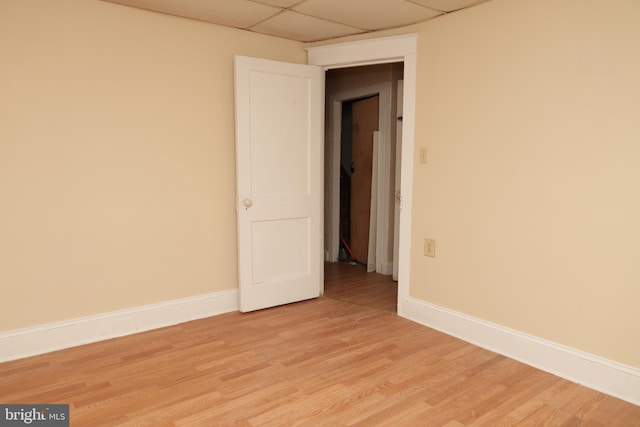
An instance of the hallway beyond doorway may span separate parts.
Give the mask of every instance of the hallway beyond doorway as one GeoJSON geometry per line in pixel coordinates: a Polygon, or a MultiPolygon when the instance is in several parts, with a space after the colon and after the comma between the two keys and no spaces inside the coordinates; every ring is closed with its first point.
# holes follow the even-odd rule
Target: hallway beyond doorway
{"type": "Polygon", "coordinates": [[[393,281],[391,275],[383,275],[375,272],[367,273],[365,266],[358,264],[354,265],[342,262],[324,262],[324,297],[363,306],[390,312],[397,313],[397,282],[393,281]]]}

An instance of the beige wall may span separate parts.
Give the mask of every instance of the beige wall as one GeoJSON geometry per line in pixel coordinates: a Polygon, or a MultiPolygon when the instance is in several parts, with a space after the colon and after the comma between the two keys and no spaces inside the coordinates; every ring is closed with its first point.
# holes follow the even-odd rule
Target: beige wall
{"type": "Polygon", "coordinates": [[[494,0],[469,10],[444,17],[419,26],[416,156],[420,144],[429,147],[429,165],[415,164],[411,296],[629,365],[640,367],[640,341],[638,337],[640,284],[640,2],[634,0],[596,1],[572,0],[494,0]],[[422,256],[424,236],[437,240],[437,255],[433,259],[422,256]]]}
{"type": "Polygon", "coordinates": [[[223,290],[237,287],[235,220],[235,163],[233,82],[233,55],[240,54],[303,63],[307,58],[302,44],[91,0],[4,0],[0,1],[0,213],[0,331],[223,290]]]}

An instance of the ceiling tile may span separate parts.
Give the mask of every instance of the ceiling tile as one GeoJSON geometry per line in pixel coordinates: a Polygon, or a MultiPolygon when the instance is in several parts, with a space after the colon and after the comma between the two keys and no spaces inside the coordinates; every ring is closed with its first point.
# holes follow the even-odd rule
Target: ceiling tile
{"type": "Polygon", "coordinates": [[[101,0],[103,1],[227,26],[246,29],[289,39],[307,42],[324,40],[371,31],[399,27],[428,20],[440,14],[473,6],[490,0],[101,0]]]}
{"type": "Polygon", "coordinates": [[[407,0],[413,3],[432,8],[438,10],[446,12],[450,12],[479,4],[490,0],[407,0]]]}
{"type": "Polygon", "coordinates": [[[369,30],[377,30],[407,25],[429,19],[442,13],[404,0],[308,0],[292,8],[295,11],[351,26],[369,30]]]}
{"type": "Polygon", "coordinates": [[[212,1],[198,0],[103,0],[110,2],[163,13],[178,16],[239,28],[246,28],[264,20],[278,13],[281,9],[245,0],[218,0],[212,1]]]}
{"type": "Polygon", "coordinates": [[[305,42],[324,40],[348,35],[362,33],[363,31],[359,29],[309,16],[290,11],[285,11],[249,29],[253,31],[305,42]]]}

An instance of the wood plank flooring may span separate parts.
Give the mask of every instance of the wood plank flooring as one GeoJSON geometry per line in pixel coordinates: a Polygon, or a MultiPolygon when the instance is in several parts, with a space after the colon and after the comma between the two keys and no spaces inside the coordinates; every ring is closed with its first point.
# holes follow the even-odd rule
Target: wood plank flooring
{"type": "Polygon", "coordinates": [[[439,426],[611,426],[640,427],[640,408],[450,337],[387,312],[327,299],[317,299],[246,314],[230,313],[139,334],[0,364],[0,403],[70,403],[71,426],[439,426]]]}
{"type": "Polygon", "coordinates": [[[397,282],[392,281],[392,277],[373,272],[367,274],[366,267],[359,264],[353,265],[346,263],[335,262],[337,263],[326,263],[324,268],[325,276],[325,297],[391,312],[397,312],[397,282]]]}

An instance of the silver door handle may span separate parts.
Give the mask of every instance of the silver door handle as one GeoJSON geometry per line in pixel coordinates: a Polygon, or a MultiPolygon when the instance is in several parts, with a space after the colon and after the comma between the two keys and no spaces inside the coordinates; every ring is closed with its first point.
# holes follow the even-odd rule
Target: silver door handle
{"type": "Polygon", "coordinates": [[[243,201],[244,206],[247,208],[251,207],[252,205],[252,200],[248,198],[245,198],[243,201]]]}

